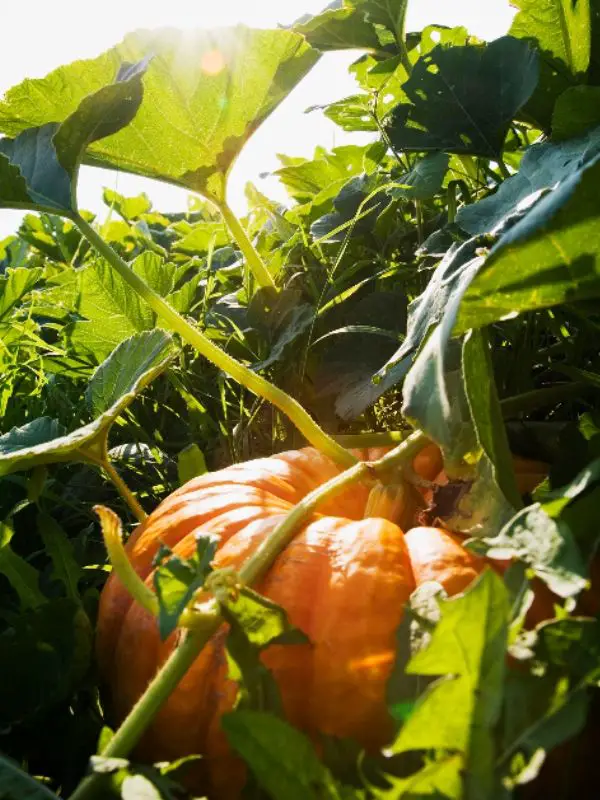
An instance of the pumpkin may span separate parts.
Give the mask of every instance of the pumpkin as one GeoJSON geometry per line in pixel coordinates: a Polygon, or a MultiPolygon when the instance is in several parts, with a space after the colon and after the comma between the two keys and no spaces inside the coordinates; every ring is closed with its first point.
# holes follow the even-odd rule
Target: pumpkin
{"type": "MultiPolygon", "coordinates": [[[[393,732],[385,701],[386,684],[394,663],[397,630],[406,601],[419,583],[437,579],[451,596],[464,590],[487,562],[464,549],[460,537],[437,528],[415,528],[404,534],[393,520],[363,517],[369,496],[369,486],[357,484],[324,503],[276,560],[257,590],[286,609],[291,622],[307,634],[311,644],[269,647],[262,657],[279,684],[288,721],[315,738],[320,733],[356,739],[367,751],[383,746],[393,732]]],[[[196,533],[219,534],[221,543],[215,559],[215,568],[238,567],[306,494],[340,473],[337,465],[311,447],[238,464],[192,480],[166,499],[133,534],[126,546],[130,560],[139,575],[151,585],[154,557],[162,542],[184,558],[194,554],[196,533]]],[[[136,755],[143,760],[172,760],[191,753],[204,753],[215,797],[236,797],[243,783],[243,774],[233,768],[230,753],[218,720],[233,705],[237,686],[227,678],[224,629],[212,638],[148,729],[136,755]]],[[[112,716],[118,723],[128,712],[174,647],[176,634],[161,643],[155,618],[134,602],[113,573],[101,594],[97,636],[97,657],[112,716]]],[[[433,445],[421,452],[412,465],[418,475],[430,480],[439,474],[442,464],[440,452],[433,445]]],[[[382,455],[382,450],[357,452],[359,458],[372,460],[382,455]]]]}

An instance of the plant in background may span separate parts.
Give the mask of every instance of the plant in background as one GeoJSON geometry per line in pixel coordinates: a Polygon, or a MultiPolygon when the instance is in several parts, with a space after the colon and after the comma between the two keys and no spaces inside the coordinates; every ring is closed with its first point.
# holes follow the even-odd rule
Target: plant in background
{"type": "MultiPolygon", "coordinates": [[[[12,428],[0,437],[4,522],[0,569],[6,580],[2,636],[12,643],[5,686],[23,658],[32,665],[4,715],[11,755],[49,770],[26,737],[37,719],[54,716],[65,742],[78,727],[70,720],[79,702],[90,727],[81,741],[80,774],[103,715],[89,667],[89,632],[103,572],[81,519],[102,498],[77,495],[67,466],[47,472],[47,463],[80,462],[102,468],[139,521],[146,513],[109,458],[133,446],[155,465],[157,486],[137,489],[145,504],[206,470],[204,454],[220,436],[237,454],[271,453],[293,439],[293,427],[318,451],[292,451],[287,458],[307,466],[300,476],[276,457],[197,478],[150,515],[123,550],[119,518],[99,508],[114,574],[101,600],[99,653],[122,727],[103,734],[91,773],[71,795],[81,799],[110,786],[125,798],[143,790],[176,797],[172,769],[205,772],[202,762],[147,769],[126,760],[157,712],[170,728],[155,755],[176,758],[206,747],[213,785],[219,784],[219,752],[229,773],[224,737],[193,739],[175,711],[179,691],[209,691],[199,666],[217,646],[213,636],[226,619],[231,701],[221,724],[228,740],[251,768],[251,790],[273,797],[488,797],[558,788],[557,774],[568,774],[568,792],[597,780],[564,745],[578,736],[584,752],[598,739],[595,716],[583,727],[598,672],[597,599],[588,582],[597,570],[598,419],[596,174],[600,137],[592,104],[597,93],[596,12],[592,4],[522,2],[509,34],[487,45],[460,28],[405,33],[406,1],[344,0],[287,30],[135,33],[97,59],[70,65],[9,91],[0,110],[0,205],[38,211],[5,246],[0,291],[0,358],[6,367],[0,409],[12,428]],[[243,225],[226,206],[226,175],[247,138],[326,49],[364,50],[351,67],[361,91],[325,109],[342,128],[373,132],[372,144],[317,151],[312,160],[283,157],[278,175],[296,202],[282,209],[249,186],[250,215],[243,225]],[[153,211],[147,200],[105,193],[113,217],[98,229],[76,203],[77,173],[82,161],[166,180],[199,193],[209,202],[181,218],[153,211]],[[356,547],[335,584],[357,611],[339,610],[333,598],[315,610],[310,584],[292,592],[295,568],[273,595],[267,581],[329,525],[356,533],[356,547]],[[349,728],[296,714],[290,697],[302,689],[299,710],[347,688],[350,665],[368,656],[367,674],[351,692],[375,692],[364,710],[383,721],[349,728]],[[366,631],[332,678],[321,666],[310,686],[286,679],[301,650],[318,656],[321,630],[337,613],[341,653],[357,629],[366,631]],[[388,574],[399,594],[384,602],[385,569],[372,586],[353,587],[352,575],[365,576],[374,539],[405,556],[388,574]],[[210,539],[225,532],[209,487],[230,477],[228,523],[261,540],[255,551],[210,539]],[[147,659],[112,671],[113,639],[129,604],[120,637],[148,632],[147,659]],[[272,517],[252,516],[252,496],[275,486],[272,517]],[[432,440],[440,449],[431,471],[421,475],[417,463],[432,440]],[[41,674],[58,674],[60,692],[31,692],[41,674]],[[395,446],[387,455],[349,451],[373,445],[395,446]],[[348,734],[368,749],[366,755],[337,738],[348,734]],[[312,626],[298,610],[307,598],[314,613],[312,626]],[[41,642],[54,671],[33,654],[41,642]],[[108,429],[121,446],[108,450],[108,429]],[[282,413],[269,418],[265,399],[282,413]],[[540,26],[545,14],[562,24],[540,26]],[[538,461],[513,460],[511,450],[538,461]],[[14,473],[33,468],[28,481],[14,473]]],[[[7,791],[30,791],[31,778],[6,762],[0,780],[7,791]]],[[[68,793],[80,777],[60,767],[52,787],[68,793]]],[[[331,720],[344,720],[343,705],[333,707],[331,720]]]]}

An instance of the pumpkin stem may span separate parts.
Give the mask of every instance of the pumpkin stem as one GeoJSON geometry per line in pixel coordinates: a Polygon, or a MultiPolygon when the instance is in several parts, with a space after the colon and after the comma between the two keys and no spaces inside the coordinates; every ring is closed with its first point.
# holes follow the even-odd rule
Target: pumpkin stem
{"type": "Polygon", "coordinates": [[[158,615],[158,601],[153,591],[147,586],[134,569],[125,550],[122,539],[122,526],[120,518],[112,510],[100,505],[95,505],[94,509],[100,520],[102,532],[105,543],[113,569],[116,574],[133,598],[137,602],[154,616],[158,615]]]}
{"type": "Polygon", "coordinates": [[[386,484],[379,482],[371,489],[365,510],[364,518],[382,518],[395,523],[403,530],[410,528],[416,512],[424,506],[422,498],[415,488],[410,483],[403,482],[386,484]]]}

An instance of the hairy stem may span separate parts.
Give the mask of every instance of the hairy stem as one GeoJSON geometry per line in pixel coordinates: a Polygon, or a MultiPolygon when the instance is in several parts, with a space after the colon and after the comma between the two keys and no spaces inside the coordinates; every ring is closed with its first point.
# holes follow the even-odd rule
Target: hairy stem
{"type": "Polygon", "coordinates": [[[157,315],[158,319],[170,330],[180,335],[182,339],[193,346],[202,355],[248,390],[272,403],[286,415],[311,445],[343,466],[349,466],[357,462],[354,456],[325,433],[297,401],[223,351],[207,337],[178,313],[157,293],[148,286],[118,255],[82,217],[74,215],[74,222],[88,240],[157,315]]]}
{"type": "Polygon", "coordinates": [[[397,14],[394,33],[399,51],[401,61],[408,75],[412,73],[412,65],[409,58],[406,43],[406,32],[405,28],[406,16],[408,4],[408,0],[401,0],[400,6],[397,14]]]}
{"type": "Polygon", "coordinates": [[[241,223],[225,201],[217,205],[220,211],[226,224],[237,243],[245,259],[247,264],[257,283],[262,288],[276,288],[274,280],[256,249],[252,243],[241,223]]]}
{"type": "Polygon", "coordinates": [[[101,468],[109,478],[136,518],[141,523],[147,518],[147,514],[133,493],[108,458],[101,463],[101,468]]]}

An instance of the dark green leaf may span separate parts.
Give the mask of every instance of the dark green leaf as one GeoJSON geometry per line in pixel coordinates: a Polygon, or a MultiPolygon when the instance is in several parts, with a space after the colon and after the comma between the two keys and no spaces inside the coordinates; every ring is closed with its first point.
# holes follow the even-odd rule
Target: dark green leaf
{"type": "Polygon", "coordinates": [[[52,577],[63,585],[66,597],[76,603],[80,602],[78,584],[83,572],[76,560],[72,543],[62,527],[48,514],[44,512],[40,512],[37,517],[38,530],[43,541],[45,549],[51,560],[53,568],[52,577]]]}
{"type": "Polygon", "coordinates": [[[421,200],[427,200],[439,193],[449,164],[449,156],[443,152],[428,155],[416,162],[409,172],[397,179],[398,185],[388,190],[389,195],[396,198],[407,198],[421,200]]]}
{"type": "Polygon", "coordinates": [[[526,215],[503,235],[465,293],[457,321],[457,331],[463,331],[473,327],[478,328],[519,312],[590,298],[600,294],[598,255],[600,251],[600,231],[597,224],[597,215],[600,209],[600,197],[596,189],[600,173],[600,157],[576,171],[553,192],[540,199],[526,215]]]}
{"type": "Polygon", "coordinates": [[[516,484],[512,459],[493,372],[492,357],[488,338],[483,331],[471,331],[464,344],[462,361],[465,390],[478,443],[492,468],[495,482],[508,502],[516,509],[522,504],[516,484]]]}
{"type": "Polygon", "coordinates": [[[57,796],[47,788],[21,769],[15,762],[5,756],[0,755],[0,796],[5,800],[58,800],[57,796]]]}
{"type": "MultiPolygon", "coordinates": [[[[457,224],[472,235],[496,232],[506,229],[523,217],[527,218],[530,211],[535,212],[537,203],[549,192],[562,192],[576,174],[594,160],[600,151],[600,127],[577,139],[556,144],[547,142],[530,147],[523,157],[518,173],[503,182],[494,194],[460,210],[456,219],[457,224]]],[[[543,218],[537,221],[544,224],[543,218]]]]}
{"type": "Polygon", "coordinates": [[[591,128],[597,128],[600,124],[600,86],[578,86],[569,88],[559,96],[554,107],[552,118],[552,140],[558,142],[581,136],[591,128]]]}
{"type": "Polygon", "coordinates": [[[46,599],[39,587],[39,572],[21,556],[13,550],[10,543],[13,536],[13,530],[8,524],[0,522],[0,573],[5,576],[18,596],[20,607],[22,611],[39,608],[46,603],[46,599]]]}
{"type": "MultiPolygon", "coordinates": [[[[5,728],[16,723],[33,719],[36,714],[49,711],[53,706],[67,698],[72,690],[72,684],[80,675],[80,666],[77,662],[78,656],[78,616],[81,609],[69,600],[63,598],[47,602],[14,619],[9,629],[2,632],[0,639],[2,654],[0,661],[0,725],[5,728]]],[[[90,641],[88,628],[88,655],[90,641]]]]}
{"type": "Polygon", "coordinates": [[[271,715],[248,710],[239,710],[223,716],[221,723],[230,743],[247,763],[262,786],[273,800],[340,800],[344,797],[331,774],[319,760],[309,739],[283,721],[271,715]]]}
{"type": "Polygon", "coordinates": [[[511,37],[503,37],[486,46],[437,47],[419,59],[403,89],[411,103],[397,105],[386,125],[387,133],[393,145],[399,150],[440,150],[499,158],[507,132],[516,112],[528,99],[536,86],[538,76],[537,57],[527,44],[511,37]]]}

